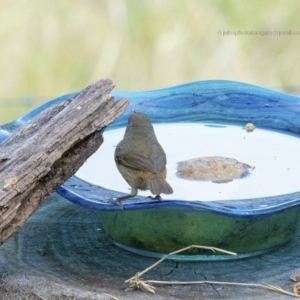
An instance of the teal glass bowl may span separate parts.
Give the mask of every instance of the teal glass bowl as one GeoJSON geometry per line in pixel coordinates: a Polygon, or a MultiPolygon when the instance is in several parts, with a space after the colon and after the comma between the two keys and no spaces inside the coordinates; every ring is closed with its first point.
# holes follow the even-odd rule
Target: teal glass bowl
{"type": "MultiPolygon", "coordinates": [[[[286,194],[267,197],[209,201],[177,199],[156,201],[140,196],[124,201],[123,210],[117,205],[111,203],[108,199],[125,195],[121,191],[107,189],[82,180],[74,175],[57,189],[57,193],[76,204],[89,208],[99,210],[102,225],[106,233],[116,245],[138,254],[154,257],[158,257],[190,245],[212,246],[230,251],[237,252],[237,256],[224,255],[201,249],[191,249],[183,254],[170,257],[177,260],[221,260],[239,258],[260,254],[278,247],[290,241],[298,231],[300,207],[300,180],[299,191],[286,194]]],[[[128,115],[136,111],[146,113],[154,124],[175,123],[219,122],[226,124],[236,124],[243,126],[250,122],[261,128],[280,131],[298,136],[300,132],[300,98],[244,83],[217,80],[190,83],[158,90],[139,92],[112,92],[116,99],[123,97],[129,98],[130,105],[124,114],[105,130],[113,130],[127,126],[128,115]]],[[[63,102],[77,93],[72,93],[48,102],[16,121],[2,126],[0,130],[0,143],[17,128],[49,106],[63,102]]]]}

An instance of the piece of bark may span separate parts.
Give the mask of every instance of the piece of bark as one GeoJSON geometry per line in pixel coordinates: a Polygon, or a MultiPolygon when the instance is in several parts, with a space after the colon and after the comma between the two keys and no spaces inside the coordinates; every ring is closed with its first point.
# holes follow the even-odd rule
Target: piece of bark
{"type": "Polygon", "coordinates": [[[102,133],[104,129],[124,112],[129,103],[126,98],[115,102],[114,97],[109,94],[113,88],[112,80],[105,79],[97,82],[87,87],[73,98],[67,100],[63,103],[49,107],[34,118],[27,122],[0,145],[0,194],[0,245],[24,224],[27,219],[52,192],[76,172],[88,157],[96,151],[103,142],[102,133]]]}

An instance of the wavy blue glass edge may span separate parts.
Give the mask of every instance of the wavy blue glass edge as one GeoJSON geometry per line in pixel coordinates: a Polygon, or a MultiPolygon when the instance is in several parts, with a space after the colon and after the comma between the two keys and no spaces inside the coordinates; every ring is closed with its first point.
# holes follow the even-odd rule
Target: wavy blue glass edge
{"type": "MultiPolygon", "coordinates": [[[[254,123],[256,127],[278,130],[300,135],[300,120],[298,116],[300,111],[300,98],[249,84],[239,82],[219,80],[209,80],[189,83],[162,89],[137,92],[112,92],[117,101],[123,96],[130,100],[130,105],[123,115],[110,125],[106,130],[110,130],[126,126],[128,116],[135,111],[147,113],[153,123],[182,122],[201,122],[206,121],[210,122],[231,123],[244,125],[249,122],[254,123]]],[[[130,210],[166,208],[208,211],[229,215],[251,217],[275,213],[291,208],[300,204],[300,192],[290,194],[256,199],[216,201],[205,202],[201,201],[189,201],[177,199],[171,200],[153,201],[139,196],[124,202],[124,210],[130,210]]],[[[85,182],[73,176],[57,189],[58,193],[72,202],[90,208],[106,211],[120,210],[119,206],[109,203],[106,199],[124,194],[115,191],[111,191],[85,182]]],[[[68,99],[73,97],[78,93],[70,93],[48,102],[15,121],[0,127],[0,142],[6,139],[13,131],[51,105],[59,104],[68,99]]]]}
{"type": "MultiPolygon", "coordinates": [[[[168,200],[150,200],[145,197],[137,196],[132,199],[124,201],[124,210],[160,209],[166,209],[166,208],[192,211],[217,213],[223,215],[247,218],[259,217],[280,212],[300,205],[300,192],[279,196],[251,199],[216,201],[206,201],[168,200]],[[273,206],[268,206],[269,203],[273,206]]],[[[125,194],[120,192],[111,190],[85,182],[75,176],[73,176],[57,189],[57,193],[63,197],[76,204],[92,209],[104,211],[120,211],[120,206],[112,203],[108,200],[114,197],[124,196],[125,194]]]]}

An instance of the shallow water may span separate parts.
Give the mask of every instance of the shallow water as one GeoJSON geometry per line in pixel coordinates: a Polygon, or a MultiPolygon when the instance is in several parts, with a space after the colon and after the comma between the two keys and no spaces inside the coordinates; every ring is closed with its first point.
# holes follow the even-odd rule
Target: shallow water
{"type": "MultiPolygon", "coordinates": [[[[299,155],[300,151],[300,139],[295,136],[278,132],[256,128],[253,132],[247,132],[240,126],[205,123],[165,123],[163,124],[155,124],[154,128],[159,142],[165,150],[167,157],[167,180],[173,188],[174,192],[171,196],[162,194],[163,199],[193,200],[212,201],[210,200],[245,199],[280,195],[299,191],[300,165],[299,155]],[[222,156],[236,159],[256,168],[248,176],[226,183],[218,184],[208,181],[196,181],[179,178],[176,174],[177,170],[177,162],[203,156],[222,156]]],[[[128,193],[130,188],[118,171],[114,161],[114,153],[116,145],[123,137],[125,128],[104,131],[104,143],[97,152],[92,155],[76,174],[82,180],[110,189],[128,193]]],[[[139,195],[150,196],[150,191],[139,191],[139,195]]]]}

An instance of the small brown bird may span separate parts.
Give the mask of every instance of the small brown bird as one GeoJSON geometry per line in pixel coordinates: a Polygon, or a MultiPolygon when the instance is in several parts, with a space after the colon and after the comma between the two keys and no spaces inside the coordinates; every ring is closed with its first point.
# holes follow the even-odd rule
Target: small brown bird
{"type": "Polygon", "coordinates": [[[152,125],[148,116],[142,113],[133,113],[129,118],[127,127],[122,141],[120,141],[115,150],[115,161],[119,171],[131,188],[131,194],[117,198],[115,202],[119,203],[123,200],[136,196],[138,189],[143,190],[150,190],[156,197],[148,196],[151,198],[161,200],[160,193],[172,194],[173,190],[166,180],[166,155],[162,147],[158,142],[152,125]]]}

